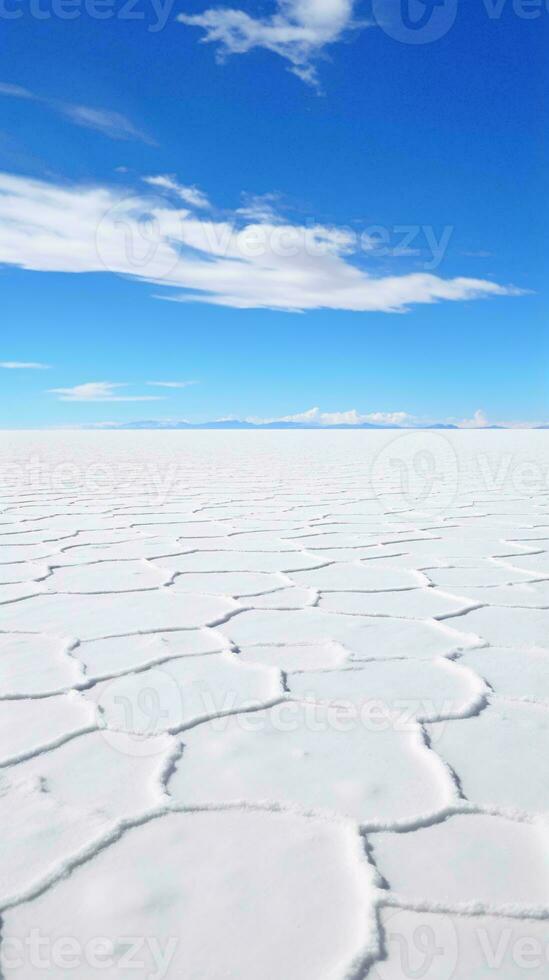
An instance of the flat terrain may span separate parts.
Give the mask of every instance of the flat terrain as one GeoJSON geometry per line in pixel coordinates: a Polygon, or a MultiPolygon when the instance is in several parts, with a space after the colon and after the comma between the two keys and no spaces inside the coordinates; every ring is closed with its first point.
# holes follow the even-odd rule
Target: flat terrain
{"type": "Polygon", "coordinates": [[[549,942],[549,436],[540,431],[87,432],[3,432],[0,453],[0,975],[3,979],[143,980],[404,980],[547,979],[549,942]]]}

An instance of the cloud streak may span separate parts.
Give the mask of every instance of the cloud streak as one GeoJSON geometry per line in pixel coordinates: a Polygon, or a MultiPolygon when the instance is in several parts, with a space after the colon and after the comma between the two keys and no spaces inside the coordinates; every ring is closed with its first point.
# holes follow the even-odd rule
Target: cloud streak
{"type": "Polygon", "coordinates": [[[152,386],[173,389],[182,389],[191,386],[195,385],[199,382],[192,380],[188,380],[186,381],[148,381],[145,383],[149,386],[152,386]]]}
{"type": "Polygon", "coordinates": [[[127,387],[125,383],[102,382],[90,382],[66,388],[57,388],[49,389],[49,392],[58,395],[58,400],[66,402],[140,402],[161,400],[163,396],[135,395],[120,395],[116,392],[121,388],[127,387]]]}
{"type": "Polygon", "coordinates": [[[7,83],[0,82],[0,95],[10,98],[22,99],[40,104],[68,119],[74,124],[81,127],[97,131],[114,140],[136,140],[150,144],[154,142],[143,132],[138,129],[123,115],[117,112],[70,103],[44,97],[20,86],[7,83]]]}
{"type": "Polygon", "coordinates": [[[0,364],[0,369],[15,370],[46,370],[50,368],[50,365],[39,362],[2,361],[0,364]]]}
{"type": "Polygon", "coordinates": [[[195,186],[189,186],[183,185],[177,182],[174,177],[165,175],[157,175],[143,178],[144,182],[151,186],[172,192],[179,198],[192,207],[202,209],[210,209],[211,205],[206,195],[195,186]]]}
{"type": "Polygon", "coordinates": [[[0,262],[30,270],[71,273],[111,272],[163,288],[159,298],[187,302],[191,301],[241,309],[268,309],[294,311],[332,309],[362,312],[406,312],[412,305],[518,295],[522,290],[485,279],[458,276],[448,279],[424,271],[386,275],[376,275],[375,256],[370,256],[367,270],[357,260],[351,235],[346,230],[319,225],[303,226],[271,222],[247,221],[236,213],[222,220],[205,219],[188,208],[181,209],[163,196],[128,195],[107,186],[88,186],[54,183],[0,173],[0,262]]]}

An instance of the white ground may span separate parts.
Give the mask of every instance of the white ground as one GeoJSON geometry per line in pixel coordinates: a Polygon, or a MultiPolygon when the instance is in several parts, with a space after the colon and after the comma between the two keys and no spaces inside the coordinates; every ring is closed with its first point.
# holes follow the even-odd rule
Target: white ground
{"type": "Polygon", "coordinates": [[[549,437],[545,432],[108,432],[2,433],[0,492],[0,979],[179,980],[469,980],[547,978],[549,969],[549,437]]]}

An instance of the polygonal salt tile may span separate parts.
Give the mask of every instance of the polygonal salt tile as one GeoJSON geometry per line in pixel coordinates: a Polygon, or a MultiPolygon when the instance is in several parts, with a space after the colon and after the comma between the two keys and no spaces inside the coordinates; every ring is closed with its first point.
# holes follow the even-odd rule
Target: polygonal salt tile
{"type": "MultiPolygon", "coordinates": [[[[412,563],[406,560],[406,556],[401,554],[401,549],[397,546],[388,547],[375,545],[369,545],[350,548],[336,547],[308,547],[307,552],[313,557],[326,563],[339,562],[352,563],[364,560],[368,560],[384,562],[393,567],[402,567],[409,568],[412,563]]],[[[379,567],[383,567],[382,563],[379,567]]]]}
{"type": "Polygon", "coordinates": [[[112,822],[131,818],[165,802],[164,773],[178,747],[175,737],[160,734],[145,743],[126,734],[117,736],[116,744],[108,739],[102,731],[95,731],[78,737],[51,751],[46,752],[19,764],[13,771],[13,781],[38,786],[59,804],[81,815],[81,818],[112,822]]]}
{"type": "Polygon", "coordinates": [[[243,662],[258,663],[275,667],[282,671],[301,671],[331,669],[343,665],[349,658],[348,652],[339,644],[328,641],[324,643],[302,644],[265,645],[247,646],[239,648],[238,655],[243,662]]]}
{"type": "Polygon", "coordinates": [[[221,625],[218,629],[240,648],[258,644],[307,644],[330,641],[339,643],[351,653],[354,660],[363,660],[410,657],[422,659],[449,654],[459,649],[477,645],[478,641],[474,635],[461,633],[445,624],[416,622],[396,619],[346,616],[323,612],[314,606],[306,609],[285,612],[272,610],[246,610],[221,625]]]}
{"type": "Polygon", "coordinates": [[[361,710],[370,706],[380,719],[392,717],[401,730],[410,730],[412,719],[424,720],[466,715],[484,703],[486,685],[471,672],[448,660],[438,659],[434,661],[377,661],[360,668],[287,674],[287,687],[293,697],[352,706],[361,710]]]}
{"type": "Polygon", "coordinates": [[[494,647],[487,647],[480,650],[467,652],[462,655],[459,662],[466,664],[487,680],[490,685],[497,694],[514,698],[549,702],[549,657],[547,652],[534,650],[528,651],[494,647]]]}
{"type": "Polygon", "coordinates": [[[206,550],[198,553],[156,558],[154,563],[157,567],[179,572],[288,572],[305,568],[309,569],[322,565],[322,561],[311,555],[288,551],[272,552],[206,550]]]}
{"type": "Polygon", "coordinates": [[[436,750],[453,768],[468,799],[476,803],[533,813],[549,812],[549,774],[547,764],[549,753],[549,711],[547,707],[526,703],[509,703],[497,702],[466,723],[451,722],[430,726],[429,731],[436,739],[436,750]]]}
{"type": "MultiPolygon", "coordinates": [[[[526,648],[537,646],[549,649],[549,610],[494,607],[485,607],[468,613],[459,619],[459,629],[466,631],[472,631],[493,645],[526,648]]],[[[452,624],[451,618],[447,623],[452,624]]]]}
{"type": "Polygon", "coordinates": [[[170,580],[170,576],[145,561],[104,561],[93,564],[54,568],[53,573],[44,584],[44,591],[56,593],[94,594],[123,592],[158,588],[170,580]]]}
{"type": "Polygon", "coordinates": [[[102,514],[81,514],[67,514],[47,515],[43,517],[35,517],[31,520],[25,520],[24,527],[30,530],[43,531],[47,535],[51,536],[51,532],[56,532],[60,531],[67,534],[74,534],[79,531],[86,535],[89,531],[98,531],[107,533],[125,531],[131,526],[131,519],[102,514]]]}
{"type": "Polygon", "coordinates": [[[413,588],[424,583],[420,573],[404,569],[394,568],[381,568],[376,564],[354,564],[338,563],[317,569],[292,573],[291,578],[299,585],[320,590],[333,591],[380,591],[413,588]]]}
{"type": "Polygon", "coordinates": [[[229,537],[226,537],[222,547],[239,551],[288,552],[299,552],[305,549],[300,541],[295,541],[279,535],[269,530],[256,530],[251,532],[239,533],[231,533],[229,537]]]}
{"type": "Polygon", "coordinates": [[[1,619],[2,629],[56,633],[61,632],[83,639],[101,638],[105,636],[200,627],[223,617],[236,607],[235,603],[225,598],[201,595],[175,593],[171,588],[152,590],[146,593],[135,593],[96,595],[43,595],[13,603],[6,606],[1,619]]]}
{"type": "Polygon", "coordinates": [[[521,554],[506,560],[505,564],[514,573],[521,573],[541,578],[549,576],[549,551],[544,550],[534,554],[521,554]]]}
{"type": "MultiPolygon", "coordinates": [[[[137,976],[179,980],[184,977],[234,977],[240,980],[342,980],[378,951],[374,905],[377,893],[375,873],[366,860],[359,837],[353,829],[339,824],[310,821],[284,814],[218,813],[171,814],[133,829],[29,905],[10,910],[3,918],[3,939],[11,950],[20,941],[26,980],[39,980],[45,971],[24,955],[29,946],[24,941],[35,928],[50,939],[46,957],[58,938],[70,936],[77,951],[75,962],[80,977],[114,980],[136,974],[135,962],[142,963],[137,976]],[[85,956],[99,936],[104,937],[101,958],[85,956]],[[132,955],[134,968],[127,968],[129,937],[142,937],[132,955]]],[[[47,980],[62,980],[66,975],[65,964],[50,956],[47,980]]],[[[7,980],[20,975],[7,963],[2,970],[7,980]]]]}
{"type": "Polygon", "coordinates": [[[547,859],[549,831],[546,825],[516,822],[495,816],[469,814],[454,816],[438,824],[405,833],[382,833],[369,836],[376,866],[403,903],[428,903],[432,908],[453,909],[471,913],[487,912],[501,914],[509,913],[526,915],[549,911],[549,863],[547,859]]]}
{"type": "Polygon", "coordinates": [[[431,558],[441,558],[447,561],[453,558],[485,559],[511,555],[523,555],[529,550],[527,546],[522,547],[515,543],[506,542],[494,532],[483,534],[480,528],[471,528],[468,535],[462,527],[457,533],[445,535],[433,540],[412,541],[407,544],[406,549],[420,565],[428,563],[431,558]]]}
{"type": "Polygon", "coordinates": [[[4,564],[0,564],[0,583],[2,585],[35,581],[48,575],[48,565],[44,563],[40,563],[20,561],[4,564]]]}
{"type": "Polygon", "coordinates": [[[17,530],[11,530],[6,533],[0,533],[0,546],[12,547],[15,546],[22,546],[26,547],[36,545],[40,546],[46,543],[52,542],[65,541],[74,536],[74,532],[66,532],[51,530],[46,526],[37,530],[25,530],[23,525],[17,530]]]}
{"type": "Polygon", "coordinates": [[[182,735],[184,750],[168,788],[171,797],[187,806],[238,802],[284,806],[339,814],[361,822],[371,821],[383,824],[415,819],[444,807],[454,798],[454,788],[448,772],[436,754],[425,746],[418,730],[397,731],[392,719],[339,707],[287,702],[269,710],[227,717],[198,726],[182,735]]]}
{"type": "Polygon", "coordinates": [[[3,702],[0,708],[0,765],[34,753],[46,746],[54,746],[75,734],[96,726],[96,714],[92,706],[75,692],[52,697],[47,699],[20,699],[3,702]]]}
{"type": "Polygon", "coordinates": [[[56,566],[67,565],[84,565],[95,562],[110,561],[148,560],[159,556],[185,552],[183,546],[174,538],[143,538],[119,541],[111,543],[107,540],[100,540],[96,542],[80,543],[63,548],[62,555],[53,562],[56,566]]]}
{"type": "Polygon", "coordinates": [[[133,522],[136,530],[156,535],[165,535],[178,538],[182,540],[188,537],[206,539],[225,535],[229,529],[225,524],[209,520],[200,521],[192,520],[177,520],[174,515],[167,515],[163,518],[154,517],[142,518],[133,522]]]}
{"type": "MultiPolygon", "coordinates": [[[[54,874],[62,872],[70,856],[74,856],[105,831],[105,817],[82,812],[61,804],[35,780],[26,780],[17,776],[17,766],[14,771],[6,770],[0,772],[0,821],[3,856],[0,883],[0,901],[3,906],[24,899],[54,874]]],[[[6,964],[2,961],[3,973],[6,964]]]]}
{"type": "Polygon", "coordinates": [[[18,583],[0,585],[0,605],[4,604],[6,605],[17,602],[22,599],[27,599],[45,592],[45,584],[41,582],[22,582],[18,583]]]}
{"type": "Polygon", "coordinates": [[[174,731],[204,719],[234,711],[241,711],[271,703],[283,694],[280,671],[257,664],[244,664],[231,652],[204,657],[188,657],[167,662],[161,666],[121,676],[112,680],[100,682],[84,695],[96,704],[105,728],[113,731],[113,742],[117,741],[116,733],[122,731],[135,733],[144,737],[153,736],[165,731],[174,731]]]}
{"type": "Polygon", "coordinates": [[[431,588],[419,588],[413,590],[371,593],[361,592],[332,592],[320,595],[319,608],[328,612],[338,612],[359,615],[390,616],[421,619],[443,616],[463,610],[475,604],[473,600],[468,602],[467,599],[455,598],[431,588]]]}
{"type": "Polygon", "coordinates": [[[84,664],[87,677],[111,676],[180,657],[205,655],[217,652],[227,646],[227,641],[213,630],[176,630],[164,633],[110,637],[106,639],[83,641],[73,652],[73,656],[84,664]]]}
{"type": "Polygon", "coordinates": [[[178,574],[174,580],[172,588],[177,592],[195,592],[231,596],[256,596],[282,588],[285,583],[283,576],[258,572],[221,572],[201,573],[197,572],[178,574]]]}
{"type": "Polygon", "coordinates": [[[466,586],[460,589],[460,595],[472,602],[479,602],[487,605],[532,608],[549,608],[549,581],[530,584],[515,584],[504,586],[481,587],[477,588],[466,586]]]}
{"type": "Polygon", "coordinates": [[[71,641],[61,636],[48,636],[35,633],[20,633],[16,634],[0,633],[0,697],[32,696],[63,691],[84,681],[84,673],[80,664],[71,654],[71,641]]]}
{"type": "Polygon", "coordinates": [[[303,608],[314,604],[317,599],[317,593],[313,590],[301,589],[297,587],[290,587],[281,589],[265,595],[250,597],[246,605],[255,608],[277,609],[282,610],[303,608]]]}
{"type": "Polygon", "coordinates": [[[375,546],[377,541],[372,539],[376,537],[371,530],[363,530],[362,533],[358,532],[335,531],[331,529],[323,530],[319,529],[312,533],[307,534],[301,531],[283,535],[283,540],[294,543],[305,549],[353,548],[375,546]]]}
{"type": "Polygon", "coordinates": [[[441,568],[431,567],[422,569],[428,577],[435,585],[447,590],[460,589],[464,587],[475,588],[489,586],[508,585],[526,581],[533,577],[533,573],[524,572],[492,562],[487,561],[473,565],[458,565],[454,567],[445,567],[441,568]]]}

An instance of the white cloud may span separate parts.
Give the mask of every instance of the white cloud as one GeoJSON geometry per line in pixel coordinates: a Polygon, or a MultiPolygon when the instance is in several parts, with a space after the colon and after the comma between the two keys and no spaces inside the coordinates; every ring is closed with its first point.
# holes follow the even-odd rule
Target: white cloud
{"type": "MultiPolygon", "coordinates": [[[[404,411],[359,413],[356,409],[342,411],[328,412],[321,411],[319,407],[314,407],[306,411],[272,418],[248,417],[246,421],[262,424],[284,422],[294,422],[318,426],[371,424],[382,426],[401,426],[409,428],[426,427],[433,425],[448,425],[463,429],[485,428],[491,424],[484,411],[480,409],[475,412],[472,418],[468,419],[445,418],[439,419],[420,418],[404,411]]],[[[524,427],[535,423],[498,423],[499,425],[524,427]]]]}
{"type": "Polygon", "coordinates": [[[22,369],[41,370],[45,370],[50,368],[50,365],[38,362],[4,361],[0,363],[0,369],[18,370],[22,369]]]}
{"type": "Polygon", "coordinates": [[[279,203],[279,196],[271,193],[260,195],[250,195],[245,193],[242,195],[244,204],[236,210],[235,214],[244,218],[248,219],[252,222],[267,223],[278,223],[280,219],[274,205],[279,203]]]}
{"type": "Polygon", "coordinates": [[[405,412],[394,412],[388,413],[378,412],[362,414],[355,409],[333,412],[322,412],[318,406],[302,412],[268,419],[252,417],[246,420],[257,423],[282,422],[296,422],[311,425],[327,426],[325,425],[359,425],[365,423],[380,425],[405,425],[414,423],[414,418],[405,412]]]}
{"type": "Polygon", "coordinates": [[[42,96],[20,86],[7,83],[0,83],[0,95],[12,98],[24,99],[38,103],[67,118],[76,125],[101,132],[105,136],[115,140],[138,140],[148,143],[152,143],[149,137],[138,129],[124,115],[113,111],[68,103],[42,96]]]}
{"type": "Polygon", "coordinates": [[[388,413],[380,412],[371,413],[365,416],[363,420],[375,424],[380,424],[401,425],[411,423],[414,421],[414,417],[405,412],[397,412],[388,413]]]}
{"type": "Polygon", "coordinates": [[[308,85],[318,86],[318,78],[314,62],[322,53],[325,47],[342,39],[347,31],[353,28],[366,26],[365,22],[357,23],[353,17],[354,0],[277,0],[276,12],[270,17],[253,17],[241,10],[225,7],[209,8],[199,15],[180,14],[177,19],[186,25],[201,28],[205,31],[203,41],[219,44],[218,57],[220,61],[230,54],[244,54],[255,48],[264,48],[277,54],[290,63],[290,70],[308,85]]]}
{"type": "Polygon", "coordinates": [[[50,389],[50,392],[58,395],[60,401],[79,402],[136,402],[161,400],[161,396],[135,395],[119,395],[115,393],[118,389],[126,387],[126,384],[107,382],[88,382],[74,387],[50,389]]]}
{"type": "Polygon", "coordinates": [[[203,209],[209,209],[211,205],[206,195],[195,186],[188,186],[179,184],[174,177],[160,175],[143,178],[144,182],[152,186],[173,192],[181,199],[192,207],[203,209]]]}
{"type": "Polygon", "coordinates": [[[474,413],[473,417],[469,419],[463,419],[456,423],[461,428],[483,428],[491,424],[485,413],[482,409],[478,409],[474,413]]]}
{"type": "Polygon", "coordinates": [[[360,311],[405,312],[411,305],[520,294],[520,290],[488,280],[462,277],[446,279],[425,271],[401,275],[375,275],[375,258],[369,259],[369,272],[354,263],[352,232],[344,229],[263,222],[243,223],[238,214],[225,220],[201,219],[184,209],[138,195],[132,197],[110,187],[60,184],[0,173],[0,262],[32,270],[74,273],[107,271],[163,286],[162,298],[205,303],[243,309],[267,308],[290,311],[325,309],[360,311]]]}
{"type": "Polygon", "coordinates": [[[146,381],[147,386],[164,387],[162,388],[180,389],[192,386],[198,383],[197,381],[190,380],[188,381],[146,381]]]}

